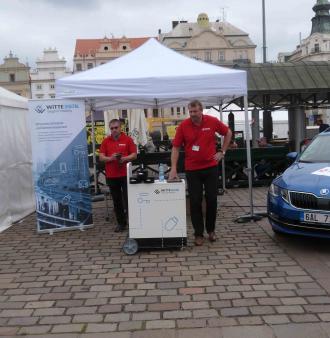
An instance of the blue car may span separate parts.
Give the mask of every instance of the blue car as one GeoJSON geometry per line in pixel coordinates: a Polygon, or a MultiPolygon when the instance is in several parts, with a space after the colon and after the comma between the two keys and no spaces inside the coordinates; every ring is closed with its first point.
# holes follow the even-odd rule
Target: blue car
{"type": "Polygon", "coordinates": [[[268,217],[271,225],[274,232],[293,234],[324,238],[325,237],[330,238],[330,129],[316,136],[304,151],[300,155],[291,152],[288,156],[295,159],[294,163],[280,176],[275,179],[269,188],[267,206],[268,217]]]}

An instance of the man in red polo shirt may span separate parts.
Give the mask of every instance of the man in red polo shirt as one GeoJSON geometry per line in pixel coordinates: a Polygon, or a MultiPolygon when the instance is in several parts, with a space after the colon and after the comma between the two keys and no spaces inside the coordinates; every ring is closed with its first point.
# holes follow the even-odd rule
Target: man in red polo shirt
{"type": "Polygon", "coordinates": [[[203,189],[205,190],[206,208],[205,226],[210,242],[216,241],[215,228],[217,205],[218,162],[223,158],[228,147],[232,136],[231,130],[223,123],[214,117],[203,114],[203,107],[200,101],[194,99],[188,106],[190,118],[183,121],[176,130],[176,134],[172,143],[173,145],[171,157],[171,169],[169,175],[169,179],[178,178],[177,171],[177,165],[180,147],[184,145],[185,155],[185,169],[188,186],[191,219],[194,229],[195,241],[195,245],[199,246],[203,244],[204,222],[202,208],[203,189]],[[215,134],[216,132],[224,136],[224,140],[222,148],[219,152],[216,151],[215,134]]]}
{"type": "Polygon", "coordinates": [[[109,186],[113,201],[115,214],[118,224],[114,232],[122,232],[127,227],[127,216],[125,212],[127,209],[127,182],[126,163],[136,159],[137,155],[137,149],[132,139],[121,131],[121,122],[117,119],[112,119],[109,124],[111,135],[105,138],[101,144],[99,156],[100,161],[105,162],[105,166],[107,183],[109,186]]]}

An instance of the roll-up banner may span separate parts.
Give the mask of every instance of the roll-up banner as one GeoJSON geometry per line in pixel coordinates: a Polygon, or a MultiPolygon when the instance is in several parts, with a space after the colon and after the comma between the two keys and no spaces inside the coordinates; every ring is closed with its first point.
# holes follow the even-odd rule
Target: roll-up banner
{"type": "Polygon", "coordinates": [[[86,128],[85,127],[85,108],[84,101],[74,100],[50,99],[52,100],[29,100],[29,111],[31,126],[31,132],[33,167],[33,172],[37,217],[37,232],[47,232],[52,233],[56,231],[76,229],[83,229],[92,225],[92,208],[90,190],[86,128]]]}

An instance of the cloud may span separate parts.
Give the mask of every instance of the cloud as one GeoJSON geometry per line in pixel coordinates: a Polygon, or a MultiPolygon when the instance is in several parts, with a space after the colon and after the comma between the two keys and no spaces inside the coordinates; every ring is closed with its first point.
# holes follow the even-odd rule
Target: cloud
{"type": "MultiPolygon", "coordinates": [[[[27,58],[32,66],[36,59],[41,56],[44,48],[57,47],[60,56],[64,56],[71,66],[76,38],[101,38],[105,35],[119,37],[124,35],[128,37],[157,36],[159,28],[164,32],[171,31],[171,20],[184,19],[190,21],[196,21],[198,14],[202,12],[207,13],[212,21],[222,17],[224,10],[228,22],[248,33],[253,42],[257,45],[256,52],[257,62],[262,61],[262,33],[261,0],[244,1],[240,0],[224,0],[220,2],[216,0],[201,1],[181,0],[145,0],[141,1],[133,0],[0,0],[1,4],[0,19],[0,61],[12,50],[24,63],[27,58]]],[[[311,26],[311,19],[314,15],[312,7],[316,1],[306,0],[266,0],[267,38],[268,56],[269,60],[276,60],[278,52],[293,51],[299,41],[299,32],[304,39],[310,34],[311,26]]]]}
{"type": "MultiPolygon", "coordinates": [[[[90,10],[88,9],[93,8],[95,9],[100,7],[100,0],[30,0],[30,2],[35,4],[36,5],[43,5],[47,6],[49,5],[53,7],[68,9],[68,8],[72,9],[72,8],[79,11],[90,10]]],[[[25,0],[20,0],[23,1],[27,1],[25,0]]]]}

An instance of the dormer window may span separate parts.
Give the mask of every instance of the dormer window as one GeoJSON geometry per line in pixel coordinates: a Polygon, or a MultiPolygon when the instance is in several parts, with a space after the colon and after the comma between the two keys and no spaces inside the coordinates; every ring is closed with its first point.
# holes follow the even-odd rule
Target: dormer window
{"type": "Polygon", "coordinates": [[[105,50],[107,51],[109,49],[108,46],[105,46],[104,49],[105,50]]]}
{"type": "Polygon", "coordinates": [[[128,47],[124,45],[122,48],[124,49],[122,50],[126,50],[127,48],[128,47]]]}

